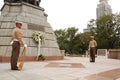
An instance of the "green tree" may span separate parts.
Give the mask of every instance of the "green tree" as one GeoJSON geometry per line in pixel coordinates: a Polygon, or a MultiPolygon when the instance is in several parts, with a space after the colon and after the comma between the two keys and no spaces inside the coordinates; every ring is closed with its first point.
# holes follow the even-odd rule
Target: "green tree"
{"type": "Polygon", "coordinates": [[[119,36],[118,36],[120,33],[120,15],[116,15],[118,14],[114,15],[107,15],[100,17],[97,21],[96,19],[96,23],[97,27],[91,30],[92,34],[94,34],[95,38],[96,37],[98,45],[98,48],[104,48],[108,49],[113,48],[119,48],[120,47],[119,44],[120,46],[119,42],[120,44],[119,36]]]}
{"type": "Polygon", "coordinates": [[[68,44],[67,40],[67,38],[66,34],[67,36],[66,29],[62,29],[64,30],[61,29],[59,30],[55,30],[54,32],[56,36],[57,41],[59,45],[60,50],[66,50],[66,49],[68,45],[67,42],[68,44]]]}
{"type": "Polygon", "coordinates": [[[88,49],[89,39],[89,38],[91,34],[88,32],[84,32],[86,33],[81,33],[77,34],[74,40],[74,44],[73,48],[75,53],[81,53],[79,54],[84,53],[86,52],[84,51],[88,49]]]}
{"type": "Polygon", "coordinates": [[[63,29],[57,30],[54,31],[54,32],[56,36],[57,40],[58,43],[61,50],[63,50],[61,49],[65,50],[65,52],[67,52],[71,54],[71,52],[72,54],[74,50],[73,49],[74,43],[74,39],[77,33],[78,29],[74,27],[69,27],[71,28],[65,29],[61,30],[63,29]]]}
{"type": "Polygon", "coordinates": [[[67,52],[71,54],[71,52],[72,54],[74,50],[73,46],[76,44],[74,44],[74,40],[78,30],[78,28],[72,27],[71,27],[67,29],[67,37],[68,45],[67,52]]]}

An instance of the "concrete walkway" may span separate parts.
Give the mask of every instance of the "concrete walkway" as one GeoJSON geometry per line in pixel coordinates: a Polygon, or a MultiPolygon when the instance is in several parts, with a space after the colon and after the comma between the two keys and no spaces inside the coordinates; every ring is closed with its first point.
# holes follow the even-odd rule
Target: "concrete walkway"
{"type": "Polygon", "coordinates": [[[14,71],[10,70],[10,63],[0,63],[0,80],[120,80],[120,60],[111,59],[101,58],[96,58],[96,62],[95,63],[91,63],[89,62],[89,58],[79,57],[65,57],[65,59],[64,60],[50,61],[46,61],[30,62],[26,62],[25,61],[24,66],[22,71],[14,71]]]}

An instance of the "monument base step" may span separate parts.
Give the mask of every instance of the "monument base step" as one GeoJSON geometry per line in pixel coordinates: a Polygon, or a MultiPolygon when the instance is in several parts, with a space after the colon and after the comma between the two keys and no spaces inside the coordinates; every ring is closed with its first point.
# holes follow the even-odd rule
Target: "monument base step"
{"type": "MultiPolygon", "coordinates": [[[[45,56],[45,60],[60,60],[64,59],[64,56],[45,56]]],[[[0,56],[0,63],[10,62],[10,57],[8,56],[0,56]]],[[[25,56],[24,62],[25,61],[38,61],[36,56],[25,56]]]]}

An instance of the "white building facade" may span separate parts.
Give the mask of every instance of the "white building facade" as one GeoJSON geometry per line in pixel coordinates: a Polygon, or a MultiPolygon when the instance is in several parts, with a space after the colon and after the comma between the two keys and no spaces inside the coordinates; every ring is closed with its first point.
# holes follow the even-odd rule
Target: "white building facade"
{"type": "Polygon", "coordinates": [[[112,10],[110,5],[108,4],[108,0],[99,0],[100,3],[98,4],[96,9],[97,19],[101,17],[101,16],[108,15],[112,14],[112,10]]]}

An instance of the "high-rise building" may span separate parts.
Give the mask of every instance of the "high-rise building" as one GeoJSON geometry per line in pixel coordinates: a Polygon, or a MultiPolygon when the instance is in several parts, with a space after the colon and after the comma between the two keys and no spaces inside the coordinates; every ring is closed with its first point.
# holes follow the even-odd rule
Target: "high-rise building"
{"type": "Polygon", "coordinates": [[[91,27],[89,26],[91,25],[87,24],[87,28],[83,29],[83,32],[90,32],[91,27]]]}
{"type": "MultiPolygon", "coordinates": [[[[97,5],[96,12],[97,19],[101,17],[101,16],[108,15],[112,14],[112,10],[110,5],[108,4],[108,0],[99,0],[99,4],[97,5]]],[[[90,29],[93,27],[97,27],[95,26],[89,26],[92,24],[88,23],[87,26],[87,28],[82,30],[84,31],[82,32],[90,32],[90,29]]]]}
{"type": "Polygon", "coordinates": [[[112,10],[110,5],[108,4],[108,0],[99,0],[100,3],[97,5],[96,11],[97,15],[97,19],[102,16],[107,15],[108,15],[112,14],[112,10]]]}
{"type": "Polygon", "coordinates": [[[87,24],[87,28],[83,29],[83,32],[90,32],[93,27],[96,27],[94,19],[91,19],[87,24]]]}

